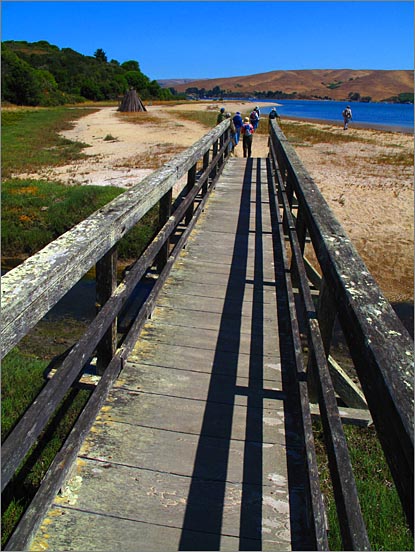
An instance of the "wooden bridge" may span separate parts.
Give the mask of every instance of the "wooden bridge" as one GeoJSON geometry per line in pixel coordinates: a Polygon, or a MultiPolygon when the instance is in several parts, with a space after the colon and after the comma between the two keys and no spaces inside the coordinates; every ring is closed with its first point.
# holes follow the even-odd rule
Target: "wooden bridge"
{"type": "Polygon", "coordinates": [[[99,378],[88,402],[7,545],[8,550],[284,550],[298,549],[327,550],[327,522],[320,487],[311,421],[314,415],[322,420],[344,549],[366,550],[370,548],[341,423],[374,423],[410,525],[413,521],[413,343],[276,123],[270,125],[270,150],[268,158],[229,158],[230,121],[224,121],[196,144],[2,278],[3,332],[3,357],[83,275],[96,263],[99,313],[2,446],[2,485],[4,489],[70,388],[84,377],[95,357],[99,378]],[[116,243],[158,202],[161,230],[119,284],[116,279],[116,243]],[[335,320],[340,321],[361,386],[356,386],[329,354],[335,320]],[[120,334],[117,319],[123,306],[144,277],[153,279],[150,292],[126,333],[120,334]]]}

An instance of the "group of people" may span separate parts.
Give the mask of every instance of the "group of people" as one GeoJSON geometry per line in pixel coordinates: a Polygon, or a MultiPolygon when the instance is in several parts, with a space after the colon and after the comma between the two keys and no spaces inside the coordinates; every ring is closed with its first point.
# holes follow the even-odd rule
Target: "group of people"
{"type": "MultiPolygon", "coordinates": [[[[260,119],[260,111],[259,106],[256,106],[249,116],[243,117],[238,110],[232,118],[231,113],[225,113],[225,108],[222,107],[217,117],[217,125],[227,118],[231,118],[230,124],[231,134],[231,141],[230,143],[231,155],[233,155],[233,151],[240,141],[240,137],[242,134],[243,154],[244,157],[251,157],[252,153],[252,149],[253,135],[258,127],[260,119]]],[[[278,116],[275,108],[272,108],[269,118],[270,120],[278,116]]]]}

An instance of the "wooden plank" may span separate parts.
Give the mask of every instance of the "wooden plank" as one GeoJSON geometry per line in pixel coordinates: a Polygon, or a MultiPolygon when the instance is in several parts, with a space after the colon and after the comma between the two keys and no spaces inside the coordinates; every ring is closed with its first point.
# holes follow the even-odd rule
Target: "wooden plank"
{"type": "Polygon", "coordinates": [[[334,359],[330,355],[328,358],[328,365],[333,384],[334,387],[337,393],[346,405],[352,408],[367,410],[367,402],[361,390],[334,359]]]}
{"type": "MultiPolygon", "coordinates": [[[[373,421],[370,414],[368,410],[359,409],[351,408],[339,407],[339,413],[343,424],[348,424],[360,426],[364,427],[368,427],[372,425],[373,421]]],[[[320,419],[320,412],[318,404],[311,403],[310,408],[313,419],[320,419]]]]}
{"type": "MultiPolygon", "coordinates": [[[[250,380],[246,377],[239,376],[239,373],[217,374],[198,372],[184,368],[180,370],[153,365],[133,363],[127,363],[115,387],[133,392],[148,393],[157,395],[181,398],[185,397],[203,401],[207,400],[209,385],[217,389],[215,393],[215,401],[225,404],[234,404],[240,406],[246,406],[248,397],[255,392],[250,389],[250,380]]],[[[286,392],[282,390],[282,382],[276,378],[265,383],[259,376],[257,381],[262,383],[262,388],[255,390],[258,400],[258,405],[267,405],[271,410],[281,408],[281,403],[286,397],[286,392]]]]}

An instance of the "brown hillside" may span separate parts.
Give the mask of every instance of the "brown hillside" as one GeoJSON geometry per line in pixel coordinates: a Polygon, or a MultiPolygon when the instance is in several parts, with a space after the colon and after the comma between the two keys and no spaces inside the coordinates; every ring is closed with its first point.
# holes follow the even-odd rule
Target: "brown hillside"
{"type": "MultiPolygon", "coordinates": [[[[245,76],[200,80],[183,83],[173,85],[179,92],[183,92],[190,87],[204,88],[208,90],[218,86],[227,92],[234,94],[247,94],[254,95],[255,92],[280,91],[287,93],[297,92],[300,96],[313,97],[326,97],[336,100],[344,100],[348,98],[349,94],[357,92],[362,96],[370,96],[373,101],[379,101],[402,93],[414,91],[414,72],[409,70],[356,70],[344,69],[342,70],[309,70],[287,71],[275,71],[245,76]]],[[[168,81],[164,81],[164,86],[169,86],[168,81]]]]}

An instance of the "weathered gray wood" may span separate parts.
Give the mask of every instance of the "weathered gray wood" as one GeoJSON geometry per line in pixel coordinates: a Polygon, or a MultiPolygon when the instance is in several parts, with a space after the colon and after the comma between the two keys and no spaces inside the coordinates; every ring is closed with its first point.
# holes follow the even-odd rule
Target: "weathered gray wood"
{"type": "Polygon", "coordinates": [[[374,280],[339,223],[330,210],[324,198],[298,158],[295,152],[277,125],[272,122],[271,138],[281,170],[290,173],[297,198],[306,219],[309,232],[323,274],[335,298],[340,321],[350,349],[361,384],[405,511],[409,523],[413,528],[413,485],[407,483],[413,480],[414,427],[413,422],[414,397],[413,342],[374,280]]]}
{"type": "MultiPolygon", "coordinates": [[[[169,190],[165,196],[160,200],[159,213],[159,227],[161,228],[165,225],[169,218],[171,214],[172,208],[172,190],[169,190]]],[[[161,272],[167,261],[169,253],[170,247],[170,240],[168,239],[164,244],[158,255],[157,260],[157,267],[159,272],[161,272]]]]}
{"type": "Polygon", "coordinates": [[[188,149],[175,157],[161,168],[150,175],[133,188],[127,191],[50,244],[16,268],[1,278],[1,298],[3,322],[2,327],[2,358],[95,263],[141,219],[148,210],[157,203],[212,145],[227,128],[229,121],[223,121],[188,149]]]}
{"type": "MultiPolygon", "coordinates": [[[[196,165],[194,165],[188,172],[187,184],[185,189],[187,194],[189,192],[195,184],[196,182],[196,165]]],[[[188,225],[193,215],[194,209],[194,204],[192,204],[189,208],[186,214],[185,220],[185,224],[188,225]]]]}
{"type": "MultiPolygon", "coordinates": [[[[96,300],[98,311],[105,304],[117,287],[117,248],[114,247],[97,262],[96,269],[96,300]]],[[[102,375],[106,367],[114,356],[117,346],[117,318],[115,318],[103,338],[98,345],[97,350],[97,355],[96,368],[97,374],[102,375]]]]}
{"type": "Polygon", "coordinates": [[[327,525],[325,508],[321,491],[319,475],[311,417],[306,370],[304,364],[303,348],[301,342],[292,282],[288,268],[289,264],[285,247],[285,237],[281,218],[278,195],[281,199],[282,178],[279,168],[276,164],[276,157],[272,142],[270,141],[271,158],[276,179],[271,178],[270,185],[270,209],[272,214],[274,235],[279,238],[275,240],[275,258],[280,260],[276,265],[276,272],[280,271],[280,291],[283,283],[286,294],[287,323],[292,328],[291,337],[294,350],[295,362],[295,379],[298,386],[300,423],[302,428],[305,448],[306,453],[304,463],[308,479],[307,484],[309,500],[309,525],[314,534],[315,550],[328,550],[327,525]],[[281,183],[277,192],[276,183],[281,183]]]}
{"type": "Polygon", "coordinates": [[[147,111],[145,107],[137,93],[136,89],[129,89],[125,94],[122,100],[118,110],[122,112],[136,112],[147,111]]]}
{"type": "Polygon", "coordinates": [[[308,365],[307,370],[310,397],[312,399],[316,388],[324,431],[328,457],[343,544],[347,549],[366,550],[371,549],[361,510],[349,454],[338,410],[334,389],[329,373],[325,351],[315,308],[311,295],[303,259],[303,253],[299,243],[295,225],[292,217],[289,197],[282,182],[280,181],[282,204],[284,211],[285,227],[290,239],[292,255],[292,264],[295,268],[302,299],[303,317],[307,324],[307,328],[309,347],[308,365]]]}
{"type": "Polygon", "coordinates": [[[329,356],[328,359],[328,364],[329,370],[335,391],[347,406],[357,409],[363,409],[367,410],[367,402],[361,390],[353,381],[336,361],[333,357],[329,356]]]}
{"type": "MultiPolygon", "coordinates": [[[[86,407],[82,412],[63,447],[53,462],[42,482],[41,487],[17,527],[7,545],[7,549],[25,548],[32,538],[53,496],[69,470],[86,432],[90,427],[117,374],[125,358],[130,354],[142,326],[154,307],[154,303],[162,286],[172,267],[174,261],[182,249],[209,196],[205,195],[187,228],[176,245],[150,295],[145,302],[122,345],[109,364],[86,407]]],[[[2,466],[2,489],[6,485],[16,467],[38,435],[54,408],[49,398],[52,387],[56,389],[54,400],[59,402],[61,396],[67,389],[74,376],[76,363],[72,363],[72,371],[69,364],[64,374],[66,381],[58,377],[53,378],[39,396],[41,400],[46,398],[45,408],[40,408],[42,415],[32,428],[28,425],[34,417],[30,415],[23,418],[2,447],[2,460],[6,460],[2,466]],[[21,434],[17,437],[18,447],[14,446],[17,431],[21,434]]],[[[173,229],[183,217],[203,183],[202,180],[198,186],[194,186],[185,199],[177,208],[174,216],[169,218],[159,233],[141,257],[133,266],[122,283],[106,302],[97,316],[103,318],[105,311],[111,311],[112,303],[117,300],[120,306],[120,297],[127,298],[131,290],[149,265],[149,259],[154,260],[160,248],[173,229]]],[[[102,335],[94,335],[95,343],[87,330],[83,340],[88,335],[87,342],[91,351],[102,335]]],[[[38,406],[36,402],[30,407],[35,413],[38,406]]],[[[79,345],[82,340],[77,344],[85,357],[85,352],[79,345]]],[[[70,353],[77,352],[77,345],[70,353]]],[[[105,328],[100,330],[102,334],[109,323],[107,322],[105,328]]],[[[118,310],[112,313],[114,318],[118,310]]],[[[216,175],[220,176],[221,168],[216,175]]],[[[94,323],[89,328],[90,333],[94,323]]]]}
{"type": "MultiPolygon", "coordinates": [[[[367,409],[360,409],[344,407],[339,407],[339,413],[343,424],[348,424],[355,425],[363,427],[368,427],[372,425],[373,421],[369,412],[367,409]]],[[[320,412],[318,404],[311,403],[310,408],[313,419],[320,419],[320,412]]]]}

